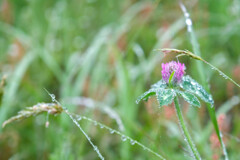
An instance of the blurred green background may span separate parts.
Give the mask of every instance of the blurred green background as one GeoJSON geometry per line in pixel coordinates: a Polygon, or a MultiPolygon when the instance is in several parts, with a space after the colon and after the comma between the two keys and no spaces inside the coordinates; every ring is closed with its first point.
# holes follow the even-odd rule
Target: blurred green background
{"type": "MultiPolygon", "coordinates": [[[[176,115],[173,106],[166,106],[159,109],[155,97],[146,102],[135,103],[136,98],[154,83],[161,79],[161,63],[176,60],[174,55],[165,56],[159,52],[152,51],[162,47],[192,50],[192,48],[182,12],[177,1],[111,0],[60,0],[56,1],[38,0],[0,0],[0,74],[2,81],[0,88],[1,103],[0,110],[0,123],[14,115],[20,110],[41,102],[51,102],[51,99],[44,89],[55,94],[57,99],[73,113],[87,116],[119,131],[119,124],[108,114],[102,112],[106,106],[111,107],[121,119],[125,129],[123,133],[137,140],[169,160],[182,159],[191,159],[181,132],[178,127],[176,115]],[[72,102],[73,98],[80,98],[78,104],[72,102]],[[83,98],[87,98],[91,101],[82,102],[83,98]],[[91,105],[93,101],[100,106],[91,105]]],[[[81,132],[67,116],[63,114],[49,117],[50,125],[47,129],[45,125],[47,115],[44,114],[11,124],[0,130],[0,160],[11,159],[49,159],[54,160],[65,159],[70,160],[82,159],[87,160],[98,159],[97,155],[81,132]]],[[[202,53],[202,57],[220,69],[240,84],[240,0],[210,0],[183,1],[190,13],[202,53]]],[[[220,129],[223,133],[224,139],[230,159],[238,159],[240,155],[239,151],[240,141],[240,121],[239,96],[240,90],[209,67],[204,64],[204,70],[207,77],[215,103],[220,129]]],[[[191,107],[181,99],[184,115],[193,139],[203,159],[222,159],[222,152],[204,103],[200,109],[191,107]]],[[[80,123],[84,130],[91,138],[106,159],[138,160],[157,159],[157,157],[136,145],[132,145],[127,141],[122,141],[120,137],[96,126],[83,119],[80,123]]],[[[187,67],[186,73],[198,80],[199,76],[194,60],[187,57],[180,57],[179,61],[184,62],[187,67]]]]}

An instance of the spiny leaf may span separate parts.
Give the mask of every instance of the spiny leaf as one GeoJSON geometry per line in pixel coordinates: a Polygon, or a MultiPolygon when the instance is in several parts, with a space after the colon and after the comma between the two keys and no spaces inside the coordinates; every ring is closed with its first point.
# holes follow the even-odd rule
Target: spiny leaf
{"type": "Polygon", "coordinates": [[[204,101],[211,104],[212,106],[214,103],[213,99],[211,95],[212,94],[207,93],[203,87],[197,82],[189,76],[187,75],[182,78],[182,84],[181,82],[180,87],[189,92],[194,94],[200,98],[204,101]]]}
{"type": "Polygon", "coordinates": [[[188,92],[186,92],[178,91],[178,92],[184,99],[186,101],[190,104],[194,106],[200,107],[200,103],[197,97],[192,94],[188,92]]]}
{"type": "Polygon", "coordinates": [[[172,89],[159,89],[156,93],[158,102],[159,102],[160,107],[166,105],[168,105],[172,103],[173,99],[176,95],[175,91],[172,89]]]}

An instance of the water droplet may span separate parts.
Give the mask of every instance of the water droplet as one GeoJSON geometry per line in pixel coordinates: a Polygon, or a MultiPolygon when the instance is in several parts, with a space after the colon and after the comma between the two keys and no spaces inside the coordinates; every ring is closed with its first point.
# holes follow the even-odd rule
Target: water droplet
{"type": "Polygon", "coordinates": [[[133,145],[137,142],[134,140],[132,140],[130,141],[131,145],[133,145]]]}
{"type": "Polygon", "coordinates": [[[53,102],[57,101],[56,100],[55,98],[56,98],[54,94],[50,94],[50,98],[51,97],[53,102]]]}
{"type": "Polygon", "coordinates": [[[96,146],[94,146],[94,150],[97,151],[98,151],[98,147],[96,146]]]}
{"type": "Polygon", "coordinates": [[[100,125],[101,130],[103,128],[105,127],[102,125],[100,125]]]}
{"type": "Polygon", "coordinates": [[[83,117],[78,117],[77,121],[78,120],[79,122],[82,118],[83,117]]]}
{"type": "Polygon", "coordinates": [[[229,78],[225,75],[222,76],[226,79],[227,79],[229,78]]]}
{"type": "Polygon", "coordinates": [[[190,18],[187,18],[186,20],[186,24],[189,26],[193,25],[192,24],[192,22],[190,18]]]}
{"type": "Polygon", "coordinates": [[[189,13],[185,12],[187,13],[184,13],[185,17],[189,17],[190,16],[189,13]]]}
{"type": "Polygon", "coordinates": [[[110,134],[113,134],[115,131],[114,130],[110,130],[110,134]]]}
{"type": "Polygon", "coordinates": [[[126,136],[122,135],[124,136],[121,137],[122,141],[126,141],[127,140],[126,136]]]}
{"type": "Polygon", "coordinates": [[[196,85],[196,82],[192,81],[191,83],[192,85],[196,85]]]}
{"type": "Polygon", "coordinates": [[[201,94],[197,89],[196,93],[199,97],[201,94]]]}
{"type": "Polygon", "coordinates": [[[49,122],[48,120],[45,124],[45,127],[48,128],[50,123],[49,122]]]}

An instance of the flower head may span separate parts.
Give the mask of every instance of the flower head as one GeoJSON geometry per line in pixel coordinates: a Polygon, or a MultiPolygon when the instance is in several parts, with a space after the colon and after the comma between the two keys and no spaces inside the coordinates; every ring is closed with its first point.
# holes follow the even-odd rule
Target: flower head
{"type": "Polygon", "coordinates": [[[180,83],[185,72],[185,65],[180,63],[181,62],[170,61],[172,62],[166,63],[167,64],[162,63],[162,79],[167,83],[169,83],[169,79],[172,73],[173,71],[174,73],[174,77],[173,75],[172,81],[174,84],[179,83],[180,83]]]}

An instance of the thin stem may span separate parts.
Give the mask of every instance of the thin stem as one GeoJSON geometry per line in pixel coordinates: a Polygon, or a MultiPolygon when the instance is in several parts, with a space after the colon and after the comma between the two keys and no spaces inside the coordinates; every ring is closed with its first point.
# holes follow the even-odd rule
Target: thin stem
{"type": "Polygon", "coordinates": [[[195,159],[200,160],[201,160],[201,158],[191,138],[188,130],[185,124],[181,110],[180,106],[179,105],[178,98],[177,95],[174,99],[175,108],[176,110],[177,116],[179,120],[179,124],[182,130],[187,142],[189,147],[191,150],[193,154],[195,159]]]}
{"type": "Polygon", "coordinates": [[[95,146],[90,138],[87,134],[82,128],[75,118],[74,118],[68,110],[65,110],[65,112],[71,119],[80,130],[84,135],[93,148],[96,153],[97,153],[98,157],[102,160],[104,160],[104,158],[100,152],[97,146],[95,146]]]}
{"type": "Polygon", "coordinates": [[[155,155],[159,158],[163,160],[167,160],[165,158],[156,152],[155,152],[141,143],[124,134],[119,131],[109,127],[99,122],[85,116],[79,115],[72,113],[69,112],[67,113],[73,117],[77,117],[74,119],[79,119],[80,117],[80,120],[83,119],[88,121],[94,124],[95,125],[97,125],[101,127],[99,128],[103,128],[107,129],[112,135],[114,133],[122,137],[125,137],[127,141],[128,139],[132,145],[136,144],[145,150],[155,155]]]}
{"type": "MultiPolygon", "coordinates": [[[[195,52],[198,57],[202,55],[201,54],[197,38],[195,35],[192,25],[192,20],[191,22],[190,15],[187,10],[183,3],[179,0],[180,4],[180,6],[184,14],[188,30],[190,37],[191,45],[192,43],[194,54],[195,52]],[[187,23],[190,21],[191,23],[187,23]]],[[[212,106],[211,104],[207,103],[207,106],[210,117],[215,129],[222,147],[224,156],[225,156],[225,160],[228,160],[228,154],[220,132],[216,117],[215,110],[212,106]]],[[[209,86],[206,80],[206,75],[205,77],[204,70],[202,65],[203,64],[198,62],[197,65],[198,72],[201,80],[208,92],[210,90],[209,86]]],[[[217,71],[232,82],[239,87],[239,86],[237,83],[227,76],[223,74],[222,73],[220,70],[213,66],[213,69],[217,70],[217,71]]],[[[211,66],[210,62],[209,64],[208,62],[207,64],[211,66]]],[[[199,60],[201,60],[200,58],[199,60]]]]}

